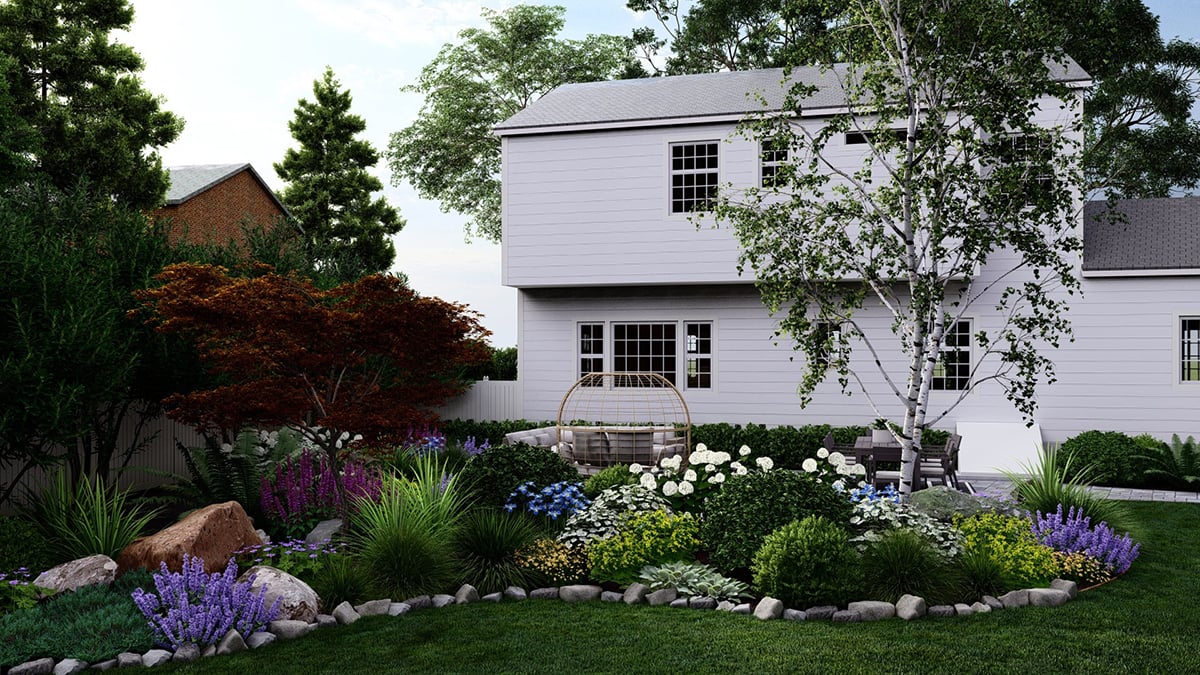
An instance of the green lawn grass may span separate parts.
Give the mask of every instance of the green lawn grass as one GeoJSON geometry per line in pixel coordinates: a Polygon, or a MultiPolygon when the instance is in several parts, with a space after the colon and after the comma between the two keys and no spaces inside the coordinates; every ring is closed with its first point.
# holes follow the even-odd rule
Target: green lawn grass
{"type": "Polygon", "coordinates": [[[1142,545],[1141,556],[1123,578],[1085,593],[1061,609],[1024,608],[962,618],[852,624],[765,622],[726,613],[601,603],[574,605],[553,601],[470,605],[419,611],[400,617],[373,617],[348,626],[319,630],[299,640],[271,645],[258,651],[166,668],[163,672],[214,673],[369,673],[392,672],[480,673],[644,672],[657,673],[739,672],[917,672],[992,673],[1139,672],[1170,673],[1195,672],[1200,661],[1196,629],[1200,624],[1200,504],[1130,503],[1142,545]]]}

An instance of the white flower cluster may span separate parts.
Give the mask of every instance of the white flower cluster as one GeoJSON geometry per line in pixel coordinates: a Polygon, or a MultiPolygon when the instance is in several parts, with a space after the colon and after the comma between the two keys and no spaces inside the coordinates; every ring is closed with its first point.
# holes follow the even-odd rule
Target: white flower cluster
{"type": "MultiPolygon", "coordinates": [[[[684,468],[682,455],[662,459],[657,466],[648,468],[636,463],[630,466],[630,473],[639,474],[639,485],[647,490],[658,491],[667,498],[698,495],[701,500],[724,483],[729,475],[745,475],[751,470],[741,461],[735,460],[729,452],[709,450],[702,442],[689,457],[689,466],[684,468]]],[[[754,464],[760,471],[768,471],[774,468],[773,459],[763,456],[754,459],[754,464]]],[[[749,447],[743,445],[738,452],[739,458],[747,458],[753,453],[749,447]]]]}
{"type": "MultiPolygon", "coordinates": [[[[859,463],[849,462],[841,452],[831,452],[824,447],[817,450],[817,458],[807,458],[801,464],[802,470],[811,475],[817,480],[823,482],[828,479],[839,491],[845,489],[847,480],[865,476],[867,467],[859,463]]],[[[859,485],[863,484],[858,480],[859,485]]]]}

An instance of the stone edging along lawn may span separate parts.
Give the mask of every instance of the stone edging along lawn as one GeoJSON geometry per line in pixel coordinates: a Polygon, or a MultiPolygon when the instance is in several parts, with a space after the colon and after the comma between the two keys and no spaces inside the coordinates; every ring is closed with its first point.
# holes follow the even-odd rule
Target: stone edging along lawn
{"type": "Polygon", "coordinates": [[[764,597],[754,604],[722,601],[709,597],[681,598],[673,587],[652,592],[644,585],[636,582],[622,593],[602,590],[599,586],[581,585],[541,588],[529,592],[517,587],[482,596],[471,585],[464,585],[453,595],[444,594],[419,596],[400,602],[384,599],[370,601],[354,606],[344,601],[329,614],[318,614],[314,623],[296,620],[274,620],[263,630],[246,637],[232,629],[214,645],[202,649],[194,644],[184,645],[174,652],[156,648],[143,654],[127,652],[93,665],[77,659],[56,660],[47,657],[15,666],[8,670],[8,675],[22,675],[74,673],[91,667],[102,670],[118,667],[140,666],[153,667],[169,662],[189,662],[205,656],[220,655],[261,648],[278,640],[299,638],[318,628],[354,623],[363,616],[402,615],[414,610],[480,602],[522,601],[528,599],[557,599],[567,602],[599,601],[729,612],[753,616],[760,620],[829,621],[844,623],[882,620],[897,617],[908,620],[930,617],[964,616],[1026,606],[1058,607],[1076,597],[1078,590],[1075,582],[1057,579],[1049,587],[1015,590],[998,597],[986,596],[971,605],[964,604],[928,606],[923,598],[909,595],[902,596],[896,603],[873,601],[851,602],[844,610],[834,606],[817,606],[803,610],[788,608],[779,599],[764,597]]]}

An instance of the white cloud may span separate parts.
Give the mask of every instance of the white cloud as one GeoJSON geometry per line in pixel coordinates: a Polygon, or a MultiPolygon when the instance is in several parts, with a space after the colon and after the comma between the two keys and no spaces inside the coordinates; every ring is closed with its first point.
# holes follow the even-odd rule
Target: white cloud
{"type": "Polygon", "coordinates": [[[452,0],[403,0],[399,2],[380,0],[297,0],[298,5],[326,25],[356,33],[375,43],[390,47],[408,44],[438,44],[452,40],[461,29],[481,24],[482,3],[452,0]]]}

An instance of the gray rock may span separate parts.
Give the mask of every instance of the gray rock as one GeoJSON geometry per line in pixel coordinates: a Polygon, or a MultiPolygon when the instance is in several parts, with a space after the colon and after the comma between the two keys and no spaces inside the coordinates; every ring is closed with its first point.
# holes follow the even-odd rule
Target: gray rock
{"type": "Polygon", "coordinates": [[[731,611],[731,612],[735,614],[750,615],[753,610],[752,606],[748,603],[742,603],[735,606],[731,611]]]}
{"type": "Polygon", "coordinates": [[[810,621],[819,620],[827,621],[832,619],[834,615],[839,609],[835,606],[816,606],[805,609],[806,619],[810,621]]]}
{"type": "Polygon", "coordinates": [[[53,675],[69,675],[80,672],[88,668],[88,662],[79,659],[69,658],[55,664],[53,671],[53,675]]]}
{"type": "Polygon", "coordinates": [[[911,620],[923,617],[927,614],[928,609],[926,601],[921,597],[905,594],[899,598],[896,604],[896,615],[905,620],[911,620]]]}
{"type": "Polygon", "coordinates": [[[1071,598],[1067,591],[1051,588],[1037,588],[1035,589],[1029,589],[1028,597],[1030,606],[1047,607],[1055,607],[1060,606],[1068,602],[1071,598]]]}
{"type": "Polygon", "coordinates": [[[487,602],[498,603],[502,601],[504,597],[503,593],[499,592],[487,594],[480,598],[481,601],[487,602]]]}
{"type": "Polygon", "coordinates": [[[624,592],[623,599],[626,604],[638,604],[645,601],[646,597],[650,591],[649,587],[644,584],[635,582],[628,587],[624,592]]]}
{"type": "Polygon", "coordinates": [[[337,619],[333,616],[329,614],[318,614],[316,618],[316,625],[320,628],[325,628],[334,626],[338,624],[337,619]]]}
{"type": "Polygon", "coordinates": [[[274,632],[260,631],[253,634],[246,639],[247,646],[252,650],[260,648],[274,643],[279,637],[274,632]]]}
{"type": "Polygon", "coordinates": [[[365,602],[354,607],[361,617],[372,616],[382,616],[387,614],[390,608],[392,603],[391,599],[378,599],[365,602]]]}
{"type": "Polygon", "coordinates": [[[846,623],[861,622],[863,618],[860,612],[848,609],[846,610],[840,610],[834,613],[831,620],[835,623],[846,623]]]}
{"type": "Polygon", "coordinates": [[[707,596],[691,597],[688,602],[688,606],[693,609],[712,610],[716,608],[717,604],[717,599],[707,596]]]}
{"type": "Polygon", "coordinates": [[[611,591],[603,591],[600,596],[600,600],[603,602],[612,603],[622,602],[624,597],[622,593],[611,591]]]}
{"type": "Polygon", "coordinates": [[[209,645],[201,650],[201,657],[204,658],[212,657],[217,655],[217,647],[214,643],[214,645],[209,645]]]}
{"type": "Polygon", "coordinates": [[[558,599],[559,589],[556,587],[550,587],[548,588],[541,588],[535,589],[529,593],[529,599],[558,599]]]}
{"type": "Polygon", "coordinates": [[[999,610],[1004,609],[1004,604],[998,599],[993,596],[988,595],[984,595],[981,600],[985,604],[989,606],[993,610],[999,610]]]}
{"type": "Polygon", "coordinates": [[[670,608],[688,608],[688,598],[677,598],[669,603],[670,608]]]}
{"type": "Polygon", "coordinates": [[[989,605],[980,601],[977,601],[971,605],[972,612],[976,614],[989,613],[993,610],[989,605]]]}
{"type": "Polygon", "coordinates": [[[319,522],[306,536],[305,544],[319,544],[334,539],[342,529],[344,522],[340,519],[332,519],[319,522]]]}
{"type": "Polygon", "coordinates": [[[956,603],[954,606],[955,615],[960,616],[971,616],[974,612],[970,605],[963,603],[956,603]]]}
{"type": "Polygon", "coordinates": [[[225,655],[244,651],[248,648],[242,636],[235,629],[230,629],[216,644],[215,655],[225,655]]]}
{"type": "Polygon", "coordinates": [[[652,592],[645,596],[646,602],[652,606],[658,606],[668,604],[677,599],[678,595],[677,590],[672,587],[652,592]]]}
{"type": "Polygon", "coordinates": [[[403,602],[408,605],[413,609],[423,609],[432,607],[432,598],[428,595],[423,595],[404,600],[403,602]]]}
{"type": "Polygon", "coordinates": [[[183,663],[188,663],[193,662],[199,659],[201,655],[201,649],[198,644],[190,642],[182,645],[177,649],[172,657],[172,661],[183,663]]]}
{"type": "Polygon", "coordinates": [[[805,612],[801,610],[791,609],[785,609],[782,615],[782,619],[789,621],[805,621],[807,617],[805,612]]]}
{"type": "Polygon", "coordinates": [[[141,656],[141,664],[146,667],[155,667],[164,664],[171,660],[172,656],[172,652],[161,649],[151,649],[141,656]]]}
{"type": "Polygon", "coordinates": [[[142,655],[134,652],[122,652],[117,655],[117,668],[142,667],[142,655]]]}
{"type": "Polygon", "coordinates": [[[397,616],[405,614],[411,611],[411,607],[406,603],[400,602],[391,602],[387,610],[387,614],[390,616],[397,616]]]}
{"type": "Polygon", "coordinates": [[[281,639],[294,639],[305,636],[314,629],[317,625],[301,621],[284,619],[270,622],[266,629],[281,639]]]}
{"type": "Polygon", "coordinates": [[[727,611],[731,612],[737,605],[733,602],[726,600],[722,600],[716,607],[717,611],[727,611]]]}
{"type": "Polygon", "coordinates": [[[1029,603],[1029,590],[1016,590],[1006,593],[998,598],[1006,609],[1027,606],[1029,603]]]}
{"type": "Polygon", "coordinates": [[[598,600],[601,594],[602,590],[600,586],[590,585],[570,585],[559,588],[559,598],[566,602],[581,602],[598,600]]]}
{"type": "Polygon", "coordinates": [[[506,598],[513,600],[521,601],[527,599],[527,592],[522,588],[514,586],[508,586],[503,593],[506,598]]]}
{"type": "Polygon", "coordinates": [[[455,592],[455,604],[466,604],[479,601],[480,595],[477,589],[473,586],[469,584],[464,584],[455,592]]]}
{"type": "Polygon", "coordinates": [[[319,600],[317,593],[304,581],[284,571],[265,565],[256,565],[247,570],[237,580],[243,583],[254,577],[250,587],[251,592],[256,594],[265,587],[264,604],[269,607],[278,600],[279,604],[279,613],[277,619],[302,621],[308,623],[313,622],[318,612],[319,600]]]}
{"type": "Polygon", "coordinates": [[[111,558],[100,553],[61,564],[41,573],[33,582],[36,586],[53,589],[58,592],[72,591],[85,586],[101,584],[108,586],[112,584],[119,565],[111,558]]]}
{"type": "Polygon", "coordinates": [[[951,617],[955,616],[955,607],[951,605],[936,605],[928,608],[927,616],[940,618],[951,617]]]}
{"type": "Polygon", "coordinates": [[[889,619],[896,616],[896,606],[889,602],[877,601],[859,601],[849,603],[847,609],[851,611],[858,611],[861,617],[862,621],[876,621],[889,619]]]}
{"type": "Polygon", "coordinates": [[[262,543],[266,544],[271,542],[270,536],[262,529],[260,528],[255,530],[255,534],[257,534],[262,542],[262,543]]]}
{"type": "Polygon", "coordinates": [[[760,620],[771,620],[781,618],[784,607],[783,601],[768,596],[761,599],[754,608],[753,615],[760,620]]]}
{"type": "Polygon", "coordinates": [[[344,601],[332,610],[332,614],[339,624],[346,625],[352,624],[361,618],[357,611],[352,607],[348,601],[344,601]]]}
{"type": "Polygon", "coordinates": [[[53,658],[48,657],[22,663],[9,669],[8,674],[25,675],[50,675],[53,671],[55,663],[53,658]]]}
{"type": "Polygon", "coordinates": [[[1071,600],[1077,598],[1078,590],[1077,582],[1073,581],[1061,579],[1053,579],[1050,584],[1050,588],[1065,591],[1068,595],[1071,600]]]}
{"type": "MultiPolygon", "coordinates": [[[[90,669],[101,671],[107,671],[117,667],[117,659],[109,659],[97,663],[90,666],[90,669]]],[[[11,669],[8,673],[12,673],[11,669]]],[[[214,647],[211,644],[210,647],[214,647]]]]}
{"type": "Polygon", "coordinates": [[[455,603],[455,596],[447,594],[435,594],[431,600],[431,606],[436,609],[444,608],[455,603]]]}

